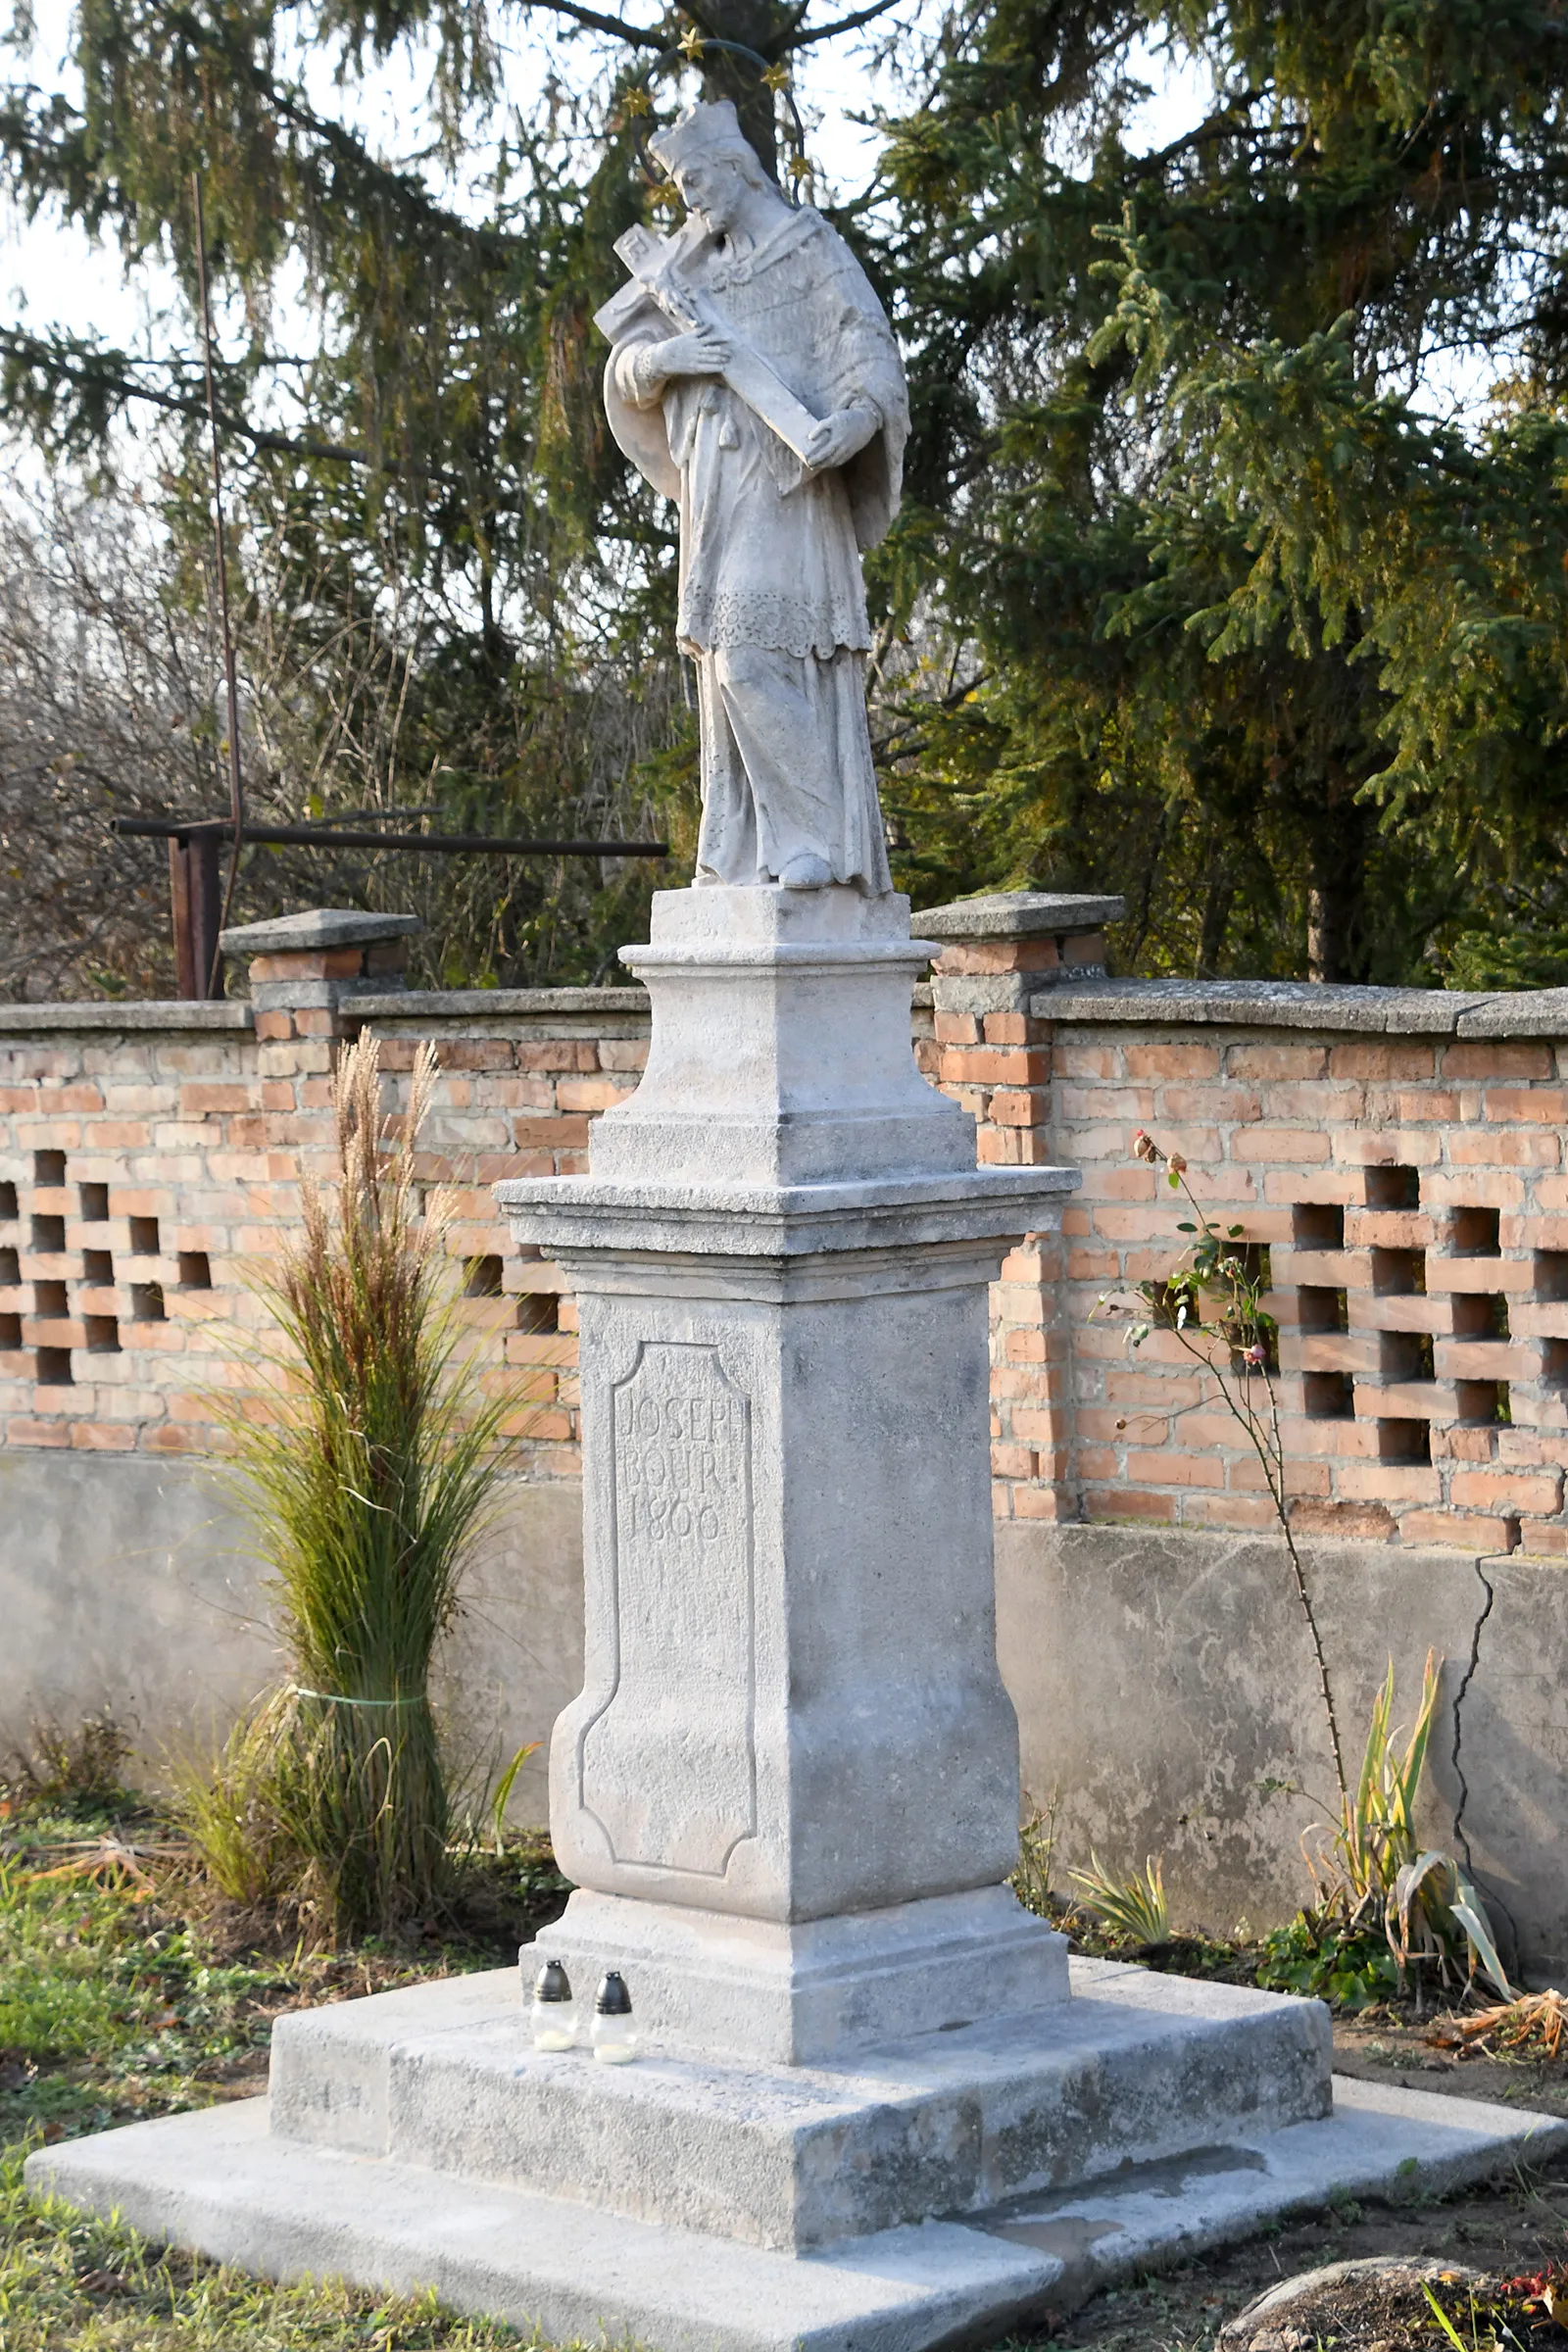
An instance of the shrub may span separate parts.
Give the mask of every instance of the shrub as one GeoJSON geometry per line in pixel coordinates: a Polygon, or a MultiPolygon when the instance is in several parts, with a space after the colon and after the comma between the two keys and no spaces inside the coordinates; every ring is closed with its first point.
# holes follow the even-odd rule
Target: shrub
{"type": "Polygon", "coordinates": [[[122,1772],[130,1752],[130,1739],[109,1710],[85,1717],[74,1732],[51,1720],[33,1722],[26,1747],[15,1749],[1,1786],[10,1787],[30,1800],[58,1804],[80,1803],[92,1807],[117,1804],[126,1796],[122,1772]]]}

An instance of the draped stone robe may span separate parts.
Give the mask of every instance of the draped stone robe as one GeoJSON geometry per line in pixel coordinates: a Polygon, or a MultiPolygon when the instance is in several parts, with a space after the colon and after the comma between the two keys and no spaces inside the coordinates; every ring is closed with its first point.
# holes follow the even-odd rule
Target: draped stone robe
{"type": "Polygon", "coordinates": [[[703,807],[698,881],[775,881],[793,858],[822,858],[833,878],[880,895],[892,887],[867,731],[864,671],[869,636],[858,551],[882,537],[897,507],[908,404],[898,349],[875,294],[842,239],[811,208],[800,208],[751,250],[739,255],[690,220],[678,240],[680,275],[710,293],[728,324],[762,356],[816,417],[855,406],[875,421],[868,444],[843,466],[812,474],[736,394],[715,379],[685,377],[655,389],[642,356],[673,330],[649,308],[613,348],[607,377],[607,407],[615,435],[657,486],[680,501],[679,642],[696,663],[701,723],[703,807]]]}

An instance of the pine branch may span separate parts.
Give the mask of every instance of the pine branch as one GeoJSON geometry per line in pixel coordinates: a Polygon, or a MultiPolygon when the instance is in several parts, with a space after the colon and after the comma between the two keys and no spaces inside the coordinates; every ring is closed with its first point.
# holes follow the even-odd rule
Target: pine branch
{"type": "MultiPolygon", "coordinates": [[[[169,33],[244,84],[295,129],[304,132],[378,196],[394,201],[406,218],[458,242],[509,253],[518,250],[519,241],[502,229],[466,220],[438,203],[419,180],[381,162],[362,140],[340,122],[321,116],[297,90],[289,89],[241,47],[215,36],[207,25],[182,7],[168,12],[169,33]]],[[[92,227],[100,230],[113,209],[81,149],[88,125],[85,113],[57,92],[49,94],[47,131],[28,114],[26,102],[44,95],[30,86],[13,88],[0,95],[0,150],[24,167],[24,179],[64,199],[92,227]]]]}
{"type": "MultiPolygon", "coordinates": [[[[206,418],[205,400],[197,394],[172,391],[144,383],[128,371],[139,364],[119,351],[102,351],[75,338],[51,340],[30,335],[19,328],[0,325],[0,356],[5,362],[5,388],[9,392],[23,370],[35,369],[85,392],[147,404],[165,413],[206,418]]],[[[348,445],[296,436],[253,424],[229,409],[219,410],[219,420],[224,432],[246,441],[258,451],[375,467],[378,462],[367,452],[348,445]]],[[[380,470],[397,471],[395,463],[381,460],[380,470]]]]}
{"type": "MultiPolygon", "coordinates": [[[[249,59],[242,66],[253,89],[275,107],[281,118],[318,140],[338,162],[349,165],[381,193],[392,196],[408,212],[438,232],[460,241],[511,252],[519,250],[519,241],[501,229],[466,220],[435,202],[421,182],[379,162],[368,147],[341,123],[320,116],[299,94],[291,92],[249,59]]],[[[214,49],[230,64],[238,64],[220,44],[209,43],[197,22],[186,19],[192,42],[214,49]]],[[[555,5],[557,0],[543,0],[543,4],[555,5]]]]}
{"type": "Polygon", "coordinates": [[[1165,147],[1129,164],[1126,169],[1129,178],[1140,179],[1160,175],[1169,165],[1198,150],[1230,139],[1255,149],[1274,149],[1289,155],[1295,152],[1303,134],[1301,123],[1287,122],[1275,122],[1262,126],[1251,124],[1228,110],[1212,116],[1179,135],[1165,147]]]}
{"type": "MultiPolygon", "coordinates": [[[[164,413],[206,420],[206,399],[194,392],[170,391],[144,382],[127,370],[142,365],[116,351],[102,352],[74,338],[53,341],[29,335],[18,328],[0,325],[0,416],[12,405],[21,374],[31,368],[93,396],[97,404],[140,402],[164,413]]],[[[371,452],[350,445],[256,425],[230,408],[219,407],[218,419],[222,432],[248,444],[256,453],[351,466],[450,492],[471,491],[475,485],[461,474],[389,457],[377,459],[371,452]]],[[[527,512],[525,499],[504,496],[487,484],[483,503],[493,514],[527,512]]]]}

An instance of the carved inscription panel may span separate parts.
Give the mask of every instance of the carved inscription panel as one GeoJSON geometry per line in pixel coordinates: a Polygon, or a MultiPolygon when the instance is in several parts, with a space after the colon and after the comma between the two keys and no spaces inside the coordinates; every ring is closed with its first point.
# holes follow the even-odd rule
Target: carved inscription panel
{"type": "Polygon", "coordinates": [[[614,1618],[618,1652],[614,1693],[583,1737],[582,1799],[604,1828],[617,1861],[706,1876],[721,1877],[735,1844],[755,1831],[753,1589],[750,1405],[710,1345],[660,1342],[644,1345],[633,1372],[612,1390],[614,1618]]]}

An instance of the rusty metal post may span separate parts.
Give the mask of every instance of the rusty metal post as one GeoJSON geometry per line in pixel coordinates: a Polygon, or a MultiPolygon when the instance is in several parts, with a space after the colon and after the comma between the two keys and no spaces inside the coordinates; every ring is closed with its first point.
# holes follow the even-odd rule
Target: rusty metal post
{"type": "Polygon", "coordinates": [[[176,970],[176,987],[179,998],[188,1002],[199,994],[195,984],[193,949],[190,928],[189,856],[185,841],[176,834],[171,834],[168,843],[172,938],[176,970]]]}
{"type": "Polygon", "coordinates": [[[221,925],[223,895],[220,871],[220,838],[217,829],[172,836],[169,843],[172,916],[179,997],[183,1000],[202,1000],[223,994],[218,941],[221,925]]]}

